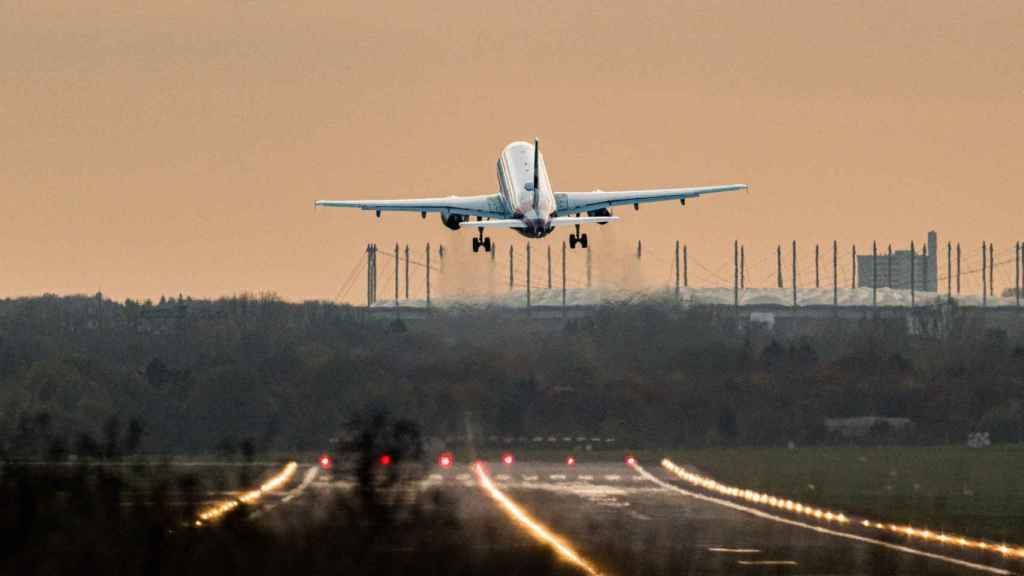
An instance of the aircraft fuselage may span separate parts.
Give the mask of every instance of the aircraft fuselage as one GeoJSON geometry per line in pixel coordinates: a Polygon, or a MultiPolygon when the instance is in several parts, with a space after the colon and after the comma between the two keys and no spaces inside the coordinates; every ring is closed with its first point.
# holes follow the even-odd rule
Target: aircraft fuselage
{"type": "Polygon", "coordinates": [[[524,221],[527,227],[515,229],[522,235],[532,238],[541,238],[552,232],[551,218],[555,216],[556,205],[554,196],[542,155],[539,155],[537,163],[539,173],[536,195],[534,189],[534,164],[535,144],[519,141],[511,143],[504,148],[497,161],[497,174],[500,196],[511,216],[524,221]]]}

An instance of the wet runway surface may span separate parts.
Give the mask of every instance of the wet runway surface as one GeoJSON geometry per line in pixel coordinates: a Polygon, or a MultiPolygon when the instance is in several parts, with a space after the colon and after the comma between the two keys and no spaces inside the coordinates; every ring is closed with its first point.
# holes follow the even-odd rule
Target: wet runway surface
{"type": "MultiPolygon", "coordinates": [[[[885,538],[885,544],[863,540],[879,538],[854,526],[807,522],[805,527],[784,521],[793,518],[754,507],[761,515],[711,499],[693,495],[690,488],[655,463],[645,463],[647,468],[633,468],[621,462],[567,464],[519,462],[508,466],[494,461],[485,466],[496,488],[605,574],[995,574],[1024,573],[1024,561],[968,551],[926,545],[894,537],[885,538]],[[837,531],[829,534],[814,528],[837,531]]],[[[483,492],[469,464],[457,464],[449,469],[434,468],[417,486],[417,490],[439,489],[457,502],[459,517],[468,524],[505,523],[526,533],[483,492]]],[[[290,522],[309,520],[308,514],[323,514],[318,502],[333,491],[350,489],[353,485],[344,479],[310,478],[308,466],[301,469],[295,485],[265,505],[290,522]],[[298,480],[305,480],[305,486],[298,491],[298,480]]],[[[508,545],[522,546],[522,539],[508,545]]]]}

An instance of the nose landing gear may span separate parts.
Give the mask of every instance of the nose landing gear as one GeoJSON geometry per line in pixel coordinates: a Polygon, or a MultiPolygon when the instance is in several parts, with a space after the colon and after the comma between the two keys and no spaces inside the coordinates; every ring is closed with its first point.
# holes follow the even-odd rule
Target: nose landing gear
{"type": "Polygon", "coordinates": [[[477,253],[482,246],[485,252],[491,252],[492,248],[492,244],[489,237],[485,238],[483,235],[483,230],[481,227],[479,230],[479,237],[472,239],[472,248],[474,253],[477,253]]]}

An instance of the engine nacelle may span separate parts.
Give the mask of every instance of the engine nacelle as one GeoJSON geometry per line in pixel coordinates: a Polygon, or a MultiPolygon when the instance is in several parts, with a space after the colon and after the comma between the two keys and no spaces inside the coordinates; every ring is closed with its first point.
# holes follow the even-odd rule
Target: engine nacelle
{"type": "Polygon", "coordinates": [[[469,216],[457,214],[448,214],[447,216],[443,213],[440,214],[443,224],[450,229],[455,230],[460,230],[460,223],[469,219],[469,216]]]}
{"type": "MultiPolygon", "coordinates": [[[[595,217],[608,217],[612,216],[612,211],[608,208],[603,208],[601,209],[587,212],[588,216],[595,217]]],[[[608,224],[608,222],[599,222],[598,224],[602,226],[608,224]]]]}

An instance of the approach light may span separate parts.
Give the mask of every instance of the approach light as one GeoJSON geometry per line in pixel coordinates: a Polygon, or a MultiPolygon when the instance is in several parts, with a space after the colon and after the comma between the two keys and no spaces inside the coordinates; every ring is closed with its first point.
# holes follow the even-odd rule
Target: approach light
{"type": "Polygon", "coordinates": [[[632,467],[636,465],[638,463],[637,462],[634,456],[630,455],[626,458],[625,462],[627,465],[632,467]]]}
{"type": "Polygon", "coordinates": [[[449,452],[445,452],[440,455],[438,459],[438,463],[441,467],[446,469],[451,467],[454,459],[452,454],[449,452]]]}
{"type": "Polygon", "coordinates": [[[379,464],[382,466],[390,466],[392,462],[392,458],[390,454],[382,454],[379,458],[379,464]]]}
{"type": "Polygon", "coordinates": [[[331,459],[328,455],[324,454],[319,458],[319,464],[322,469],[327,470],[332,467],[332,463],[331,459]]]}
{"type": "Polygon", "coordinates": [[[569,466],[575,466],[576,462],[576,460],[573,456],[569,456],[566,460],[566,464],[569,466]]]}
{"type": "Polygon", "coordinates": [[[510,453],[506,453],[502,456],[502,460],[503,464],[508,465],[512,465],[514,462],[514,458],[512,454],[510,453]]]}

